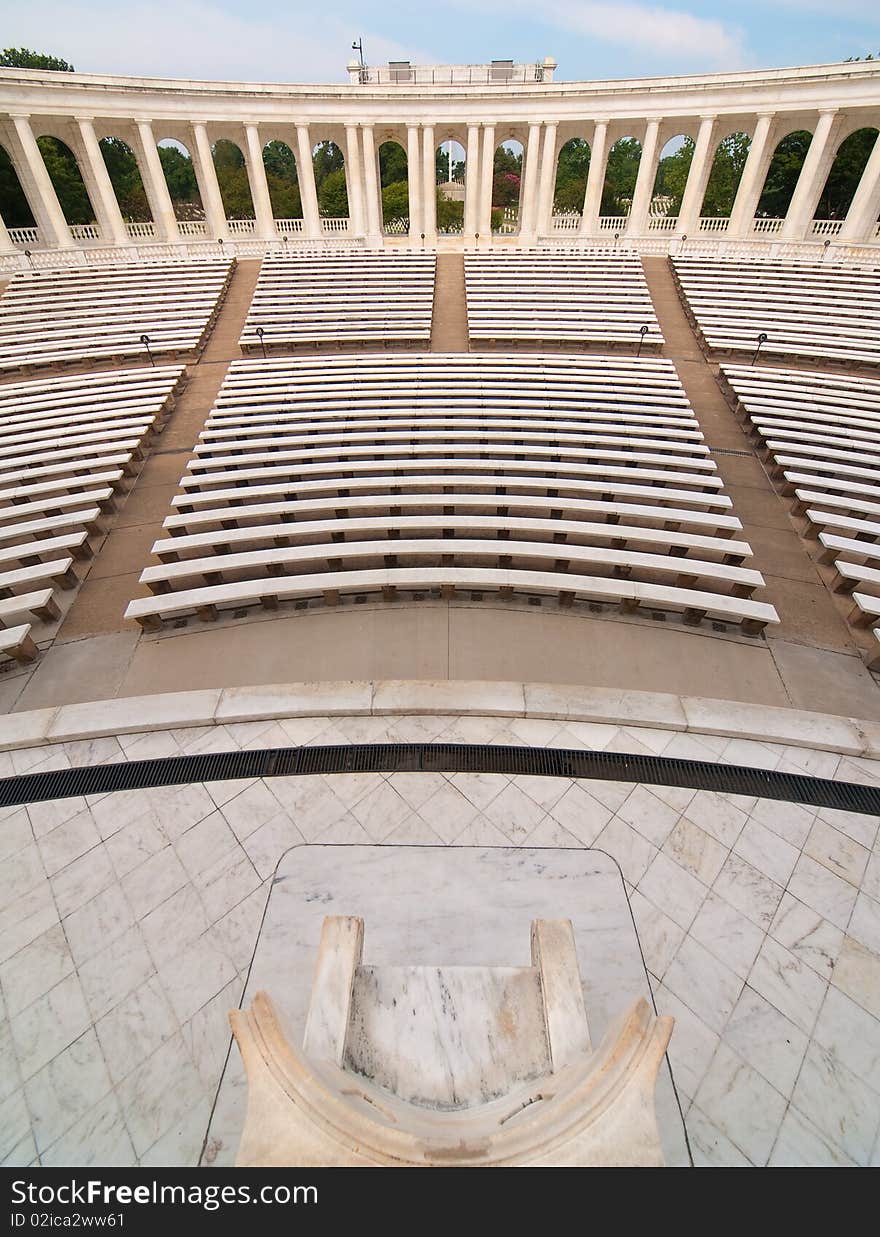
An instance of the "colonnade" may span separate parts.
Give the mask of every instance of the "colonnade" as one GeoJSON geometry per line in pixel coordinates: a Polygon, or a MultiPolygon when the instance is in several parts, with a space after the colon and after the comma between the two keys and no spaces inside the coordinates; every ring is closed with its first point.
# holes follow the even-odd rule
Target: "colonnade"
{"type": "MultiPolygon", "coordinates": [[[[378,151],[383,141],[399,141],[407,153],[410,239],[436,240],[436,147],[451,138],[465,147],[464,238],[490,235],[494,157],[497,146],[517,134],[524,146],[519,223],[520,243],[532,243],[551,232],[557,162],[562,145],[576,135],[590,144],[590,162],[577,236],[587,239],[602,233],[601,204],[611,148],[624,135],[640,140],[642,152],[629,213],[619,227],[629,238],[647,234],[655,178],[665,141],[680,133],[694,138],[694,152],[673,235],[693,234],[699,227],[702,204],[718,143],[732,132],[747,132],[750,147],[724,236],[735,240],[753,235],[755,212],[778,140],[795,129],[810,129],[813,137],[778,238],[795,242],[809,237],[814,213],[839,145],[855,128],[880,125],[880,81],[866,65],[858,72],[876,87],[874,107],[769,108],[745,113],[709,108],[689,113],[670,107],[667,115],[583,112],[579,118],[545,103],[530,113],[486,109],[484,99],[471,117],[457,105],[454,117],[442,106],[414,109],[412,100],[399,96],[405,120],[369,119],[355,113],[352,91],[336,103],[347,103],[352,115],[329,107],[327,117],[267,119],[249,115],[245,96],[233,96],[240,118],[166,119],[159,124],[141,111],[126,116],[76,113],[66,116],[3,107],[3,74],[0,70],[0,140],[9,153],[46,247],[68,248],[75,245],[34,135],[47,130],[65,139],[77,159],[104,243],[127,244],[130,238],[103,159],[98,135],[113,133],[127,140],[137,160],[158,240],[175,243],[181,237],[155,141],[169,130],[189,147],[210,238],[227,240],[230,236],[211,151],[219,137],[235,141],[242,151],[254,209],[254,235],[265,242],[278,238],[262,154],[265,144],[283,133],[295,151],[303,217],[302,234],[306,240],[320,238],[322,230],[312,159],[314,144],[331,132],[343,151],[349,208],[348,235],[381,244],[383,230],[378,151]]],[[[878,137],[837,239],[855,244],[874,238],[880,206],[880,141],[878,137]]],[[[0,220],[0,251],[14,247],[0,220]]],[[[188,116],[200,115],[195,102],[188,116]]]]}

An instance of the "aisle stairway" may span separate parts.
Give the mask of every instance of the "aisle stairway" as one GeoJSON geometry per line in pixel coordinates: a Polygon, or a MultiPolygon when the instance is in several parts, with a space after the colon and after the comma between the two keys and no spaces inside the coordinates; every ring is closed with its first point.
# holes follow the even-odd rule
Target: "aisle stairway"
{"type": "Polygon", "coordinates": [[[469,339],[466,301],[463,254],[438,254],[437,258],[430,349],[435,352],[453,353],[469,351],[469,339]]]}
{"type": "Polygon", "coordinates": [[[82,587],[56,638],[62,642],[131,628],[123,619],[124,610],[135,592],[139,576],[178,487],[179,478],[232,360],[240,358],[238,341],[260,269],[260,261],[239,261],[210,339],[198,362],[190,365],[188,382],[164,431],[123,506],[109,521],[109,533],[98,551],[82,587]]]}

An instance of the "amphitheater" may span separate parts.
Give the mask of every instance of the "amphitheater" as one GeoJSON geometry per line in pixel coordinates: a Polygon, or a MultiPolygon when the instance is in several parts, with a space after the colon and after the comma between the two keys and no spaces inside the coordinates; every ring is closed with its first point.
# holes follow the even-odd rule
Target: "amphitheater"
{"type": "Polygon", "coordinates": [[[244,1076],[226,1018],[262,982],[283,990],[289,957],[315,947],[322,913],[373,915],[385,961],[437,963],[426,927],[433,914],[451,959],[520,966],[519,931],[501,940],[502,861],[539,872],[616,873],[627,923],[574,899],[587,1011],[596,1036],[626,999],[642,994],[676,1021],[657,1105],[666,1162],[677,1165],[880,1165],[880,136],[841,218],[816,215],[838,149],[853,132],[880,127],[880,63],[868,62],[640,81],[560,82],[550,60],[532,65],[350,68],[344,86],[209,83],[0,69],[0,137],[34,222],[0,227],[0,610],[1,1160],[7,1167],[232,1165],[244,1117],[244,1076]],[[755,213],[777,143],[795,129],[813,135],[784,217],[755,213]],[[67,144],[82,174],[94,222],[69,224],[36,140],[47,135],[67,144]],[[138,163],[152,222],[124,219],[100,149],[107,136],[127,142],[138,163]],[[261,153],[268,140],[286,141],[297,157],[302,218],[275,219],[261,153]],[[717,144],[736,131],[750,142],[729,215],[702,213],[717,144]],[[204,218],[178,220],[157,152],[162,138],[191,151],[204,218]],[[676,215],[656,213],[653,192],[660,153],[674,134],[691,139],[694,154],[676,215]],[[462,227],[438,229],[434,150],[452,141],[464,152],[462,227]],[[626,214],[601,213],[608,152],[625,135],[638,139],[642,157],[626,214]],[[516,140],[525,152],[515,225],[493,224],[493,152],[516,140]],[[221,138],[241,149],[254,217],[227,218],[211,152],[221,138]],[[310,153],[326,140],[343,151],[348,216],[321,214],[310,153]],[[378,148],[390,141],[407,152],[408,217],[396,228],[384,222],[378,148]],[[589,143],[590,162],[578,211],[553,209],[557,157],[573,138],[589,143]],[[483,877],[470,886],[460,875],[475,854],[483,877]]]}

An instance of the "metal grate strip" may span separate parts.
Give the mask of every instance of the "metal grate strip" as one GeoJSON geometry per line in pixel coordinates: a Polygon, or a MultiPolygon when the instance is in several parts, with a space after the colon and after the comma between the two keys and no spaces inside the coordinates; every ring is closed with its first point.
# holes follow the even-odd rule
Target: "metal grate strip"
{"type": "Polygon", "coordinates": [[[803,803],[815,806],[880,816],[880,787],[828,780],[805,775],[708,762],[612,752],[510,746],[427,743],[382,743],[296,747],[214,753],[88,766],[34,773],[0,779],[0,807],[126,790],[239,779],[359,772],[388,773],[400,771],[465,772],[593,779],[672,786],[803,803]]]}

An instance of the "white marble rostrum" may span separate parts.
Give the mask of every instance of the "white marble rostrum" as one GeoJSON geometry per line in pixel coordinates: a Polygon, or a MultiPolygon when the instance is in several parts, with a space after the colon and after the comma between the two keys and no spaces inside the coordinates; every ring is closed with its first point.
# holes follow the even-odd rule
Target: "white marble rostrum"
{"type": "MultiPolygon", "coordinates": [[[[177,1166],[234,1163],[244,1108],[225,1104],[238,1052],[230,1058],[221,1107],[206,1133],[231,1044],[227,1013],[243,1000],[276,866],[288,852],[287,871],[304,844],[368,847],[378,860],[400,847],[429,846],[435,857],[466,847],[578,852],[586,866],[601,853],[621,869],[650,987],[635,987],[676,1020],[668,1057],[695,1165],[878,1165],[880,1159],[880,820],[875,816],[694,789],[519,775],[393,773],[272,778],[140,790],[5,808],[0,816],[0,1160],[5,1166],[177,1166]]],[[[880,786],[880,732],[870,721],[646,693],[502,684],[349,684],[200,692],[71,706],[3,717],[1,775],[183,754],[295,745],[395,742],[495,743],[645,754],[742,765],[880,786]]],[[[616,1007],[602,995],[597,943],[577,946],[593,1043],[616,1007]]],[[[523,965],[529,954],[519,915],[500,955],[469,939],[458,955],[467,965],[523,965]]],[[[312,962],[324,915],[370,912],[361,896],[352,905],[315,904],[315,933],[303,946],[312,962]]],[[[455,952],[394,954],[390,941],[385,963],[455,962],[455,952]]],[[[414,915],[428,916],[435,877],[408,894],[414,915]]],[[[370,957],[384,914],[381,904],[371,917],[370,957]]],[[[470,907],[448,939],[467,933],[470,907]]],[[[557,899],[551,914],[577,916],[557,899]]]]}
{"type": "MultiPolygon", "coordinates": [[[[237,1163],[242,1167],[404,1166],[631,1166],[658,1167],[664,1164],[655,1116],[654,1089],[674,1020],[654,1017],[643,997],[619,1018],[594,1052],[591,1046],[571,920],[534,920],[531,926],[531,965],[519,967],[377,966],[363,963],[364,922],[356,917],[334,916],[324,919],[301,1052],[286,1037],[268,994],[257,992],[248,1011],[233,1010],[230,1019],[248,1076],[248,1107],[237,1163]]],[[[503,858],[495,853],[493,867],[503,872],[503,858]]],[[[467,866],[466,852],[459,853],[459,866],[467,866]]]]}

